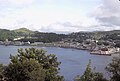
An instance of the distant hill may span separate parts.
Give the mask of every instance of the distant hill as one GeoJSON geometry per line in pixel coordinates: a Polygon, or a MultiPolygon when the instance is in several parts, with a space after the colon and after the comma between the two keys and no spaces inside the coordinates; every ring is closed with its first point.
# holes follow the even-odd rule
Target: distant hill
{"type": "Polygon", "coordinates": [[[36,31],[33,31],[26,28],[21,28],[14,30],[0,29],[0,41],[4,41],[6,39],[13,40],[15,38],[24,37],[24,39],[19,40],[22,41],[27,41],[36,42],[34,41],[43,42],[53,42],[60,41],[64,39],[69,41],[73,40],[71,41],[83,41],[87,39],[95,39],[100,40],[98,39],[106,40],[110,39],[115,40],[120,40],[120,30],[106,31],[102,31],[86,32],[76,32],[65,35],[66,34],[64,34],[48,33],[36,31]]]}
{"type": "Polygon", "coordinates": [[[115,40],[120,40],[120,30],[113,30],[111,31],[100,31],[86,32],[77,32],[71,33],[69,34],[69,38],[74,40],[81,41],[85,40],[86,39],[94,39],[101,40],[99,39],[106,40],[110,39],[115,40]]]}
{"type": "Polygon", "coordinates": [[[30,34],[34,34],[34,31],[32,31],[26,28],[20,28],[12,31],[14,32],[18,35],[16,36],[23,36],[27,35],[28,36],[30,34]]]}
{"type": "Polygon", "coordinates": [[[15,33],[9,30],[5,29],[0,29],[0,41],[4,41],[6,39],[13,40],[14,37],[15,39],[15,33]]]}
{"type": "Polygon", "coordinates": [[[39,42],[48,42],[46,43],[53,42],[60,41],[66,37],[68,35],[61,34],[51,33],[47,33],[35,31],[30,30],[26,28],[19,28],[21,29],[12,30],[12,31],[5,29],[0,29],[0,39],[1,41],[5,41],[5,39],[12,40],[15,38],[18,38],[23,37],[23,39],[18,40],[20,41],[25,41],[36,42],[34,41],[39,42]]]}

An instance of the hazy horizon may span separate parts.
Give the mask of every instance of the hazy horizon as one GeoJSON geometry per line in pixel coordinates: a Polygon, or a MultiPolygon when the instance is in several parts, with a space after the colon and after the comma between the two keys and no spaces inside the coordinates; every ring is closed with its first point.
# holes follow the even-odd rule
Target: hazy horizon
{"type": "MultiPolygon", "coordinates": [[[[13,31],[16,30],[23,28],[25,28],[31,31],[35,32],[36,31],[46,33],[51,33],[62,34],[66,34],[67,35],[68,34],[82,32],[80,33],[84,32],[86,33],[95,32],[103,32],[116,31],[120,31],[119,29],[117,30],[101,30],[89,31],[85,30],[87,31],[77,31],[73,32],[75,31],[71,32],[58,32],[60,31],[56,32],[48,32],[36,30],[32,30],[25,27],[20,27],[22,28],[11,29],[5,29],[7,30],[13,31]]],[[[4,29],[6,28],[0,28],[0,29],[4,29]]]]}
{"type": "Polygon", "coordinates": [[[118,0],[0,0],[0,28],[3,29],[7,29],[12,30],[24,27],[27,28],[31,30],[43,32],[66,33],[76,32],[83,31],[103,31],[116,30],[120,30],[120,7],[120,1],[118,0]]]}

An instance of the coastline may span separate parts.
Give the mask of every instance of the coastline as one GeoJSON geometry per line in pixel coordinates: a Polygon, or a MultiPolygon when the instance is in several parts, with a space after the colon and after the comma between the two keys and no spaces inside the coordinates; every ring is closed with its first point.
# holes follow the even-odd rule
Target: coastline
{"type": "MultiPolygon", "coordinates": [[[[33,44],[11,44],[13,45],[7,44],[9,45],[3,44],[5,46],[34,46],[47,47],[57,47],[62,48],[66,48],[70,49],[68,48],[72,49],[83,50],[89,51],[91,53],[89,54],[95,55],[99,55],[112,56],[110,55],[114,54],[118,52],[111,52],[107,51],[95,50],[92,49],[87,47],[87,46],[83,48],[84,47],[79,46],[79,47],[73,45],[73,46],[68,45],[66,46],[61,44],[49,43],[44,43],[46,44],[42,43],[44,44],[37,44],[39,45],[35,44],[37,45],[33,44]]],[[[114,47],[114,49],[115,49],[115,48],[114,47]]]]}

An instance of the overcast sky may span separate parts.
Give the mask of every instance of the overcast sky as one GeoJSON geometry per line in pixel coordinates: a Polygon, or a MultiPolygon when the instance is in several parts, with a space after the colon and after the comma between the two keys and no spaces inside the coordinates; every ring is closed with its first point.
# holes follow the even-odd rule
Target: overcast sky
{"type": "Polygon", "coordinates": [[[28,28],[32,30],[37,30],[43,32],[47,32],[66,33],[82,31],[93,31],[98,30],[96,31],[106,30],[104,31],[111,30],[120,30],[120,1],[118,0],[0,0],[0,28],[5,29],[15,29],[19,28],[24,27],[28,28]]]}

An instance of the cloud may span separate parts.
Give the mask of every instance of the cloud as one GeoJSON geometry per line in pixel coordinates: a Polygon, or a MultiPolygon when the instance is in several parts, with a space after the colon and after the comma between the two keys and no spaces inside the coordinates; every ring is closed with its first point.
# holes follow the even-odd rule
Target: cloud
{"type": "Polygon", "coordinates": [[[21,6],[31,4],[35,2],[37,0],[0,0],[0,5],[5,6],[21,6]]]}
{"type": "Polygon", "coordinates": [[[75,26],[75,24],[73,27],[73,24],[69,22],[63,22],[65,23],[57,22],[58,23],[54,23],[44,27],[44,25],[40,30],[44,32],[49,32],[62,33],[69,33],[74,31],[78,31],[79,29],[80,28],[75,26]],[[69,23],[69,24],[68,25],[68,23],[69,23]]]}
{"type": "MultiPolygon", "coordinates": [[[[3,13],[6,14],[11,12],[12,13],[16,11],[19,11],[20,10],[31,6],[37,4],[38,0],[0,0],[0,17],[2,12],[3,13]]],[[[41,1],[42,0],[40,0],[40,1],[41,1]]]]}
{"type": "Polygon", "coordinates": [[[83,31],[99,31],[104,29],[102,28],[100,28],[98,24],[94,24],[94,25],[92,24],[96,22],[88,23],[87,21],[86,24],[83,22],[76,22],[68,21],[66,22],[58,22],[50,24],[51,25],[41,27],[39,30],[43,32],[50,32],[61,33],[65,33],[63,34],[69,33],[83,31]]]}
{"type": "MultiPolygon", "coordinates": [[[[95,18],[101,23],[103,24],[101,25],[105,24],[103,25],[108,25],[105,27],[107,28],[107,26],[112,26],[111,27],[110,29],[114,29],[115,27],[115,29],[119,27],[116,26],[120,26],[120,14],[119,16],[120,12],[120,1],[118,0],[102,0],[102,3],[97,7],[96,8],[94,12],[93,13],[95,18]]],[[[120,27],[118,28],[120,29],[120,27]]]]}
{"type": "MultiPolygon", "coordinates": [[[[66,33],[70,32],[83,31],[89,26],[95,25],[96,23],[94,19],[90,19],[84,15],[81,14],[82,12],[78,10],[77,11],[73,10],[68,10],[61,8],[50,5],[46,6],[32,5],[31,6],[22,8],[18,8],[16,9],[7,7],[7,9],[0,12],[0,28],[11,29],[16,29],[21,27],[25,27],[33,30],[37,30],[45,32],[54,32],[58,33],[59,32],[63,33],[67,32],[66,33]]],[[[13,4],[17,4],[17,2],[12,2],[13,4]]],[[[26,2],[23,4],[27,4],[27,0],[26,2]]],[[[23,3],[22,1],[21,4],[23,3]]]]}
{"type": "MultiPolygon", "coordinates": [[[[51,32],[62,33],[66,33],[82,31],[88,31],[105,30],[120,29],[120,14],[120,2],[116,0],[102,0],[102,3],[98,5],[95,9],[92,14],[92,17],[90,17],[84,12],[80,6],[76,6],[70,2],[70,4],[69,5],[69,0],[67,0],[65,4],[61,4],[65,1],[62,0],[60,4],[58,4],[57,0],[0,0],[0,28],[11,29],[16,29],[22,27],[24,27],[28,28],[32,30],[37,30],[45,32],[51,32]]],[[[80,4],[81,1],[77,0],[74,2],[78,1],[80,2],[76,4],[80,4]]],[[[91,9],[87,7],[86,7],[85,9],[91,9]]],[[[73,0],[70,0],[71,2],[73,0]]],[[[92,0],[95,1],[97,0],[92,0]]]]}

